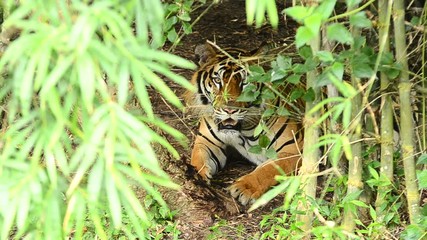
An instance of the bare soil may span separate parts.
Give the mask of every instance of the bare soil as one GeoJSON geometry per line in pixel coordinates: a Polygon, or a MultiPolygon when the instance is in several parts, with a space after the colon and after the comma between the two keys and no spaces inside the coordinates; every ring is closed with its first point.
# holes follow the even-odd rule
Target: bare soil
{"type": "MultiPolygon", "coordinates": [[[[181,233],[180,238],[185,239],[235,239],[239,238],[254,239],[258,238],[261,233],[259,222],[264,214],[270,213],[273,209],[281,204],[283,199],[279,197],[260,209],[248,213],[247,208],[241,205],[230,196],[226,189],[235,179],[256,168],[249,163],[244,161],[231,162],[219,174],[215,176],[210,185],[198,179],[194,171],[189,166],[192,140],[197,129],[197,120],[186,118],[182,112],[169,106],[163,98],[153,92],[152,97],[153,106],[157,115],[170,125],[184,133],[189,140],[187,148],[169,136],[164,136],[173,144],[180,154],[180,159],[174,159],[165,150],[159,149],[160,159],[165,170],[169,173],[173,180],[182,187],[180,191],[163,190],[163,195],[171,208],[178,211],[177,218],[178,228],[181,233]],[[220,225],[221,235],[213,234],[211,230],[220,225]]],[[[208,11],[193,28],[193,33],[185,36],[173,53],[187,59],[194,60],[194,48],[208,40],[215,42],[219,47],[235,47],[248,50],[256,49],[265,42],[286,42],[291,43],[297,26],[295,22],[282,19],[277,30],[272,29],[270,25],[266,24],[259,29],[246,25],[245,0],[223,0],[208,11]]],[[[175,91],[178,96],[182,95],[185,90],[173,83],[168,82],[170,87],[175,91]]],[[[185,70],[177,70],[178,73],[190,80],[193,72],[185,70]]],[[[205,9],[207,5],[197,10],[192,14],[192,19],[196,19],[205,9]]],[[[286,6],[280,5],[279,12],[286,6]]]]}

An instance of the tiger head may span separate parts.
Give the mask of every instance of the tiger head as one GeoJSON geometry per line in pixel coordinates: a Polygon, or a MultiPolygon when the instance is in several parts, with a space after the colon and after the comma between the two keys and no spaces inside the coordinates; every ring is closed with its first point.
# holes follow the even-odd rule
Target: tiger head
{"type": "Polygon", "coordinates": [[[247,80],[248,76],[247,68],[241,61],[242,57],[251,56],[251,54],[242,50],[236,49],[225,49],[225,53],[217,51],[209,44],[205,44],[197,46],[195,52],[198,59],[199,68],[192,78],[192,82],[197,88],[197,92],[188,94],[186,98],[188,106],[193,109],[190,113],[196,113],[205,117],[212,117],[219,131],[238,131],[251,129],[259,123],[259,106],[238,100],[244,89],[248,84],[247,80]]]}

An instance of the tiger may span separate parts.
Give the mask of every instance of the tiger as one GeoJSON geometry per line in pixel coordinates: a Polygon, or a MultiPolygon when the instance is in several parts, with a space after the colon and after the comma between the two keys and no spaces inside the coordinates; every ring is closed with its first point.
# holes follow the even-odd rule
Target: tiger
{"type": "Polygon", "coordinates": [[[265,155],[252,153],[248,150],[253,146],[258,145],[260,135],[255,136],[254,132],[261,120],[261,116],[266,107],[266,103],[255,103],[239,101],[239,97],[248,84],[248,69],[241,59],[249,59],[258,55],[260,51],[248,51],[233,48],[221,50],[207,43],[196,46],[195,53],[199,67],[192,76],[191,81],[197,91],[188,91],[185,95],[185,101],[188,108],[192,108],[191,112],[200,117],[198,130],[193,145],[190,163],[201,177],[207,182],[226,165],[227,161],[232,161],[230,152],[238,152],[242,158],[258,166],[253,171],[237,179],[228,189],[232,197],[236,198],[243,206],[252,203],[273,186],[277,184],[275,176],[284,173],[288,175],[295,174],[301,165],[301,152],[303,148],[303,134],[301,122],[289,117],[279,116],[271,117],[265,121],[266,130],[262,131],[270,140],[269,147],[274,148],[277,153],[277,159],[268,159],[265,155]]]}

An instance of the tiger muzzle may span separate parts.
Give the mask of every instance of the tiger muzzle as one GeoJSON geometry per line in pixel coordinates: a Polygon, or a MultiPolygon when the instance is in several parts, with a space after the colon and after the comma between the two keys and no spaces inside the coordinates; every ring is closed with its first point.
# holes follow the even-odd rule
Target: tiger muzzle
{"type": "Polygon", "coordinates": [[[220,130],[233,130],[240,131],[241,129],[241,122],[237,120],[230,118],[228,118],[224,120],[220,122],[219,121],[218,128],[220,130]]]}

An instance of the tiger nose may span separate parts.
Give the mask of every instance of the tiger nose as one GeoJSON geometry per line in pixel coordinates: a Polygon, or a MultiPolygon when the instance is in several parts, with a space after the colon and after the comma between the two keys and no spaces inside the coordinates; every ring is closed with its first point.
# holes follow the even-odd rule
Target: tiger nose
{"type": "Polygon", "coordinates": [[[225,108],[223,109],[226,113],[231,114],[233,114],[238,112],[238,109],[232,108],[225,108]]]}

